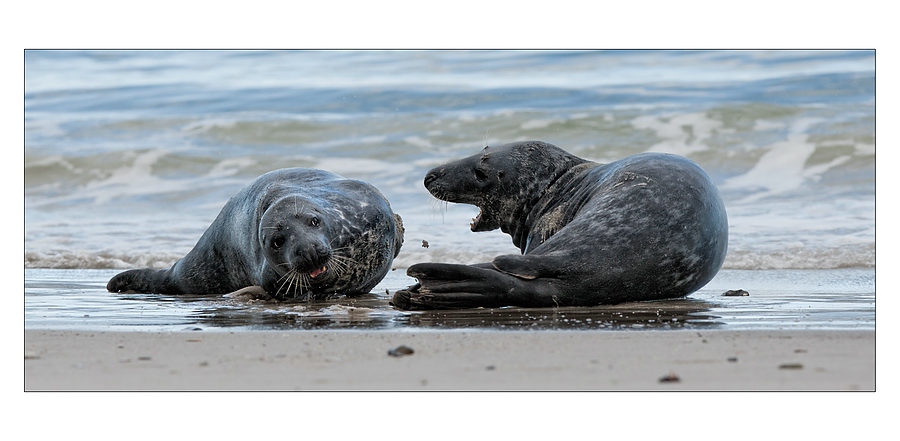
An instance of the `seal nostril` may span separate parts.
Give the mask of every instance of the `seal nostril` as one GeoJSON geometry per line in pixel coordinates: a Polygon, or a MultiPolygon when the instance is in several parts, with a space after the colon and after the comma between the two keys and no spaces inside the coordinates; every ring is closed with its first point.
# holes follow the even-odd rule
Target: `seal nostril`
{"type": "Polygon", "coordinates": [[[431,172],[426,175],[424,180],[424,184],[426,188],[432,183],[436,180],[438,179],[438,177],[435,173],[431,172]]]}

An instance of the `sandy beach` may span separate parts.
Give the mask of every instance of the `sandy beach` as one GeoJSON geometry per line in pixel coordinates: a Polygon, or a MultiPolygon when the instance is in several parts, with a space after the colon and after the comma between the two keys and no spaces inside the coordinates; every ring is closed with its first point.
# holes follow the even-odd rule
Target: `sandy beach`
{"type": "Polygon", "coordinates": [[[610,332],[570,331],[441,332],[431,331],[372,331],[238,332],[216,331],[154,332],[102,332],[25,330],[25,391],[548,391],[875,391],[875,331],[632,331],[610,332]],[[388,351],[404,345],[413,353],[393,357],[388,351]]]}

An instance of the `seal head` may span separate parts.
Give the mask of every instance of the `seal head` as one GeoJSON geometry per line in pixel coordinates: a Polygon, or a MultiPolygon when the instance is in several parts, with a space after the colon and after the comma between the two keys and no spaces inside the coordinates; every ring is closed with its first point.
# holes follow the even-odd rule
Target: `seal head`
{"type": "Polygon", "coordinates": [[[278,285],[274,287],[276,296],[291,294],[294,298],[305,291],[312,292],[313,285],[319,286],[326,285],[334,279],[340,266],[331,262],[334,255],[329,239],[334,233],[327,218],[312,200],[296,195],[291,195],[277,201],[265,212],[260,223],[259,232],[260,246],[268,263],[278,276],[278,285]]]}
{"type": "Polygon", "coordinates": [[[434,197],[446,201],[474,205],[480,208],[480,212],[469,226],[473,232],[491,231],[499,228],[506,233],[516,229],[522,218],[551,186],[561,176],[573,167],[586,161],[568,154],[560,148],[542,142],[533,142],[507,144],[497,147],[486,146],[480,153],[431,170],[425,175],[424,186],[434,197]]]}

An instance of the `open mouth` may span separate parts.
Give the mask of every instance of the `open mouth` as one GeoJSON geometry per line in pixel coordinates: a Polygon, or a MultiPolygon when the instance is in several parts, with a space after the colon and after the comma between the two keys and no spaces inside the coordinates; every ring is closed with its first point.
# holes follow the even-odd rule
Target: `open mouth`
{"type": "Polygon", "coordinates": [[[477,231],[478,226],[481,224],[483,215],[483,209],[480,209],[478,215],[474,218],[473,218],[471,224],[470,222],[470,227],[471,231],[477,231]]]}
{"type": "Polygon", "coordinates": [[[308,273],[309,277],[313,279],[314,279],[327,271],[327,265],[322,267],[314,270],[308,273]]]}

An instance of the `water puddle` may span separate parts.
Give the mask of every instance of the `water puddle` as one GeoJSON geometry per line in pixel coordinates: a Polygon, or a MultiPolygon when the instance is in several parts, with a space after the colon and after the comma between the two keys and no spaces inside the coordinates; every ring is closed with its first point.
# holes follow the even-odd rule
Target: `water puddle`
{"type": "Polygon", "coordinates": [[[410,312],[396,310],[388,304],[390,297],[387,293],[407,286],[412,280],[399,271],[390,273],[372,293],[354,298],[344,297],[312,303],[194,295],[116,294],[105,291],[105,283],[117,270],[25,269],[25,329],[112,330],[304,330],[317,329],[378,330],[455,330],[622,330],[726,328],[731,329],[875,329],[875,300],[874,269],[746,271],[723,271],[702,290],[684,299],[590,307],[534,308],[503,308],[410,312]],[[738,297],[723,296],[724,291],[743,288],[751,295],[738,297]]]}

